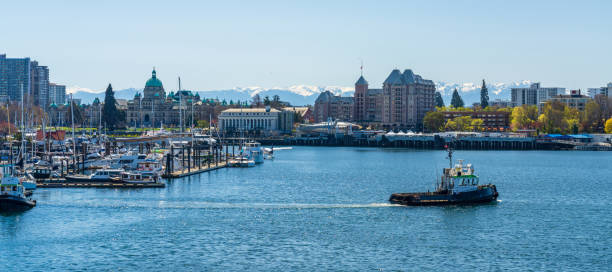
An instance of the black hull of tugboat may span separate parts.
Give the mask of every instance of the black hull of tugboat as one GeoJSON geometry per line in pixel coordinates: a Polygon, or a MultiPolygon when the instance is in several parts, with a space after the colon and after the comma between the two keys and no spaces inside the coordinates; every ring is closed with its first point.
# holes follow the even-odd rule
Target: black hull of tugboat
{"type": "Polygon", "coordinates": [[[0,196],[0,212],[16,212],[28,210],[36,206],[36,201],[20,198],[11,197],[5,196],[0,196]]]}
{"type": "Polygon", "coordinates": [[[441,193],[436,192],[432,193],[400,193],[392,194],[389,201],[394,204],[398,204],[410,206],[433,206],[456,205],[463,205],[489,203],[496,200],[498,196],[498,193],[494,185],[485,186],[474,191],[459,193],[457,194],[441,193]]]}

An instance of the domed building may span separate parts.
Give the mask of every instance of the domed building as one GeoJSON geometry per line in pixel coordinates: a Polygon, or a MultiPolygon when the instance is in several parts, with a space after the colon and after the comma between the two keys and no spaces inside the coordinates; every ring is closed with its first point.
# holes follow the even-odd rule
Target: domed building
{"type": "MultiPolygon", "coordinates": [[[[128,101],[127,120],[129,126],[136,127],[159,127],[163,124],[164,126],[173,127],[179,126],[180,122],[180,116],[179,109],[181,99],[183,103],[183,110],[190,111],[189,102],[195,99],[191,91],[179,91],[175,94],[171,92],[167,97],[161,80],[157,76],[155,69],[153,69],[151,78],[146,81],[145,86],[143,90],[143,94],[137,93],[132,100],[128,101]]],[[[185,120],[190,116],[186,113],[185,120]]]]}

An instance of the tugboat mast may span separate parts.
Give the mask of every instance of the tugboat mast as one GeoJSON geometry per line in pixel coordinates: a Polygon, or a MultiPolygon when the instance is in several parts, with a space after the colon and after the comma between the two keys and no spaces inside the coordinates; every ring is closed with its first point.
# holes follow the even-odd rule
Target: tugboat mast
{"type": "Polygon", "coordinates": [[[452,157],[453,151],[450,145],[447,145],[447,149],[449,162],[449,169],[452,169],[453,168],[453,164],[452,157]]]}

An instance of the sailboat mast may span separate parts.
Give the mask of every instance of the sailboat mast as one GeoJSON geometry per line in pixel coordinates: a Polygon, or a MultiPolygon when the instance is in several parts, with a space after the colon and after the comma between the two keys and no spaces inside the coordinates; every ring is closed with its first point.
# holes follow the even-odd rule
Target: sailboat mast
{"type": "Polygon", "coordinates": [[[73,106],[74,102],[73,98],[73,94],[71,94],[71,101],[70,105],[71,109],[71,115],[72,129],[72,133],[73,151],[73,156],[76,156],[76,140],[75,135],[74,116],[74,108],[73,106]]]}
{"type": "Polygon", "coordinates": [[[23,87],[23,83],[20,84],[21,96],[21,120],[20,124],[21,134],[21,145],[22,151],[21,149],[22,161],[23,159],[22,163],[25,163],[25,136],[24,117],[24,98],[23,87]]]}
{"type": "Polygon", "coordinates": [[[180,75],[178,78],[178,82],[179,86],[178,88],[178,92],[177,92],[179,96],[179,117],[180,131],[182,134],[183,130],[183,125],[182,108],[182,99],[181,88],[181,84],[180,75]]]}

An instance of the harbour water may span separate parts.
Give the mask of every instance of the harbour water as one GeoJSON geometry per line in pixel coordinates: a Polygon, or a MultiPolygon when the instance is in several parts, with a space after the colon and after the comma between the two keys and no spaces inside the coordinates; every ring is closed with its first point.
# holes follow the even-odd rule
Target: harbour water
{"type": "Polygon", "coordinates": [[[612,262],[612,155],[608,152],[542,151],[457,151],[454,157],[474,164],[481,181],[496,183],[500,196],[496,204],[456,207],[407,207],[391,205],[387,202],[390,193],[433,190],[435,180],[447,163],[445,151],[365,148],[296,147],[275,152],[275,159],[253,168],[241,169],[229,168],[169,181],[166,188],[126,190],[118,189],[38,189],[33,197],[39,201],[36,208],[18,215],[0,215],[0,271],[43,271],[56,270],[189,271],[193,270],[234,271],[243,270],[276,271],[366,270],[403,271],[435,270],[444,271],[502,270],[539,271],[587,270],[608,271],[612,262]]]}

